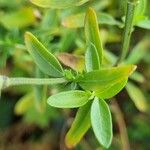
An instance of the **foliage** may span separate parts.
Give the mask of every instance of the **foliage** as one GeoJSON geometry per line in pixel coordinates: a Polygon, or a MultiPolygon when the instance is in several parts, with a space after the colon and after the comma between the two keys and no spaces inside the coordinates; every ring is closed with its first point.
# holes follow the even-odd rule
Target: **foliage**
{"type": "Polygon", "coordinates": [[[72,112],[73,110],[68,108],[78,108],[74,119],[64,139],[65,143],[68,148],[72,148],[78,146],[80,142],[91,127],[97,140],[103,148],[107,148],[111,147],[113,136],[113,125],[115,125],[111,112],[113,112],[111,101],[118,98],[120,92],[125,93],[123,89],[125,88],[127,93],[128,99],[132,100],[139,111],[146,113],[149,111],[149,104],[146,97],[148,92],[149,87],[143,90],[137,86],[142,85],[145,80],[144,75],[146,71],[141,71],[138,64],[142,61],[147,64],[148,51],[150,47],[148,36],[140,36],[140,42],[136,38],[132,43],[132,32],[145,29],[150,29],[149,22],[150,22],[146,8],[148,1],[144,0],[124,3],[116,0],[117,4],[121,6],[125,4],[125,14],[118,15],[115,5],[108,1],[104,0],[100,1],[78,0],[63,1],[53,0],[31,0],[31,2],[18,1],[12,1],[10,5],[7,1],[0,1],[2,12],[0,11],[1,20],[0,21],[1,32],[0,39],[0,68],[10,68],[9,59],[10,57],[13,64],[13,69],[9,69],[8,75],[18,77],[9,77],[6,75],[0,75],[0,93],[4,88],[7,92],[9,86],[10,91],[23,95],[18,101],[15,106],[15,113],[18,115],[24,115],[23,120],[31,123],[35,123],[42,127],[48,126],[49,120],[55,119],[64,115],[59,114],[57,109],[51,107],[67,109],[66,111],[72,112]],[[106,46],[115,42],[122,42],[120,51],[115,54],[112,49],[106,46]],[[27,87],[22,91],[19,85],[32,85],[32,90],[27,87]],[[120,33],[123,29],[123,37],[121,41],[120,33]],[[5,8],[11,11],[5,13],[5,8]],[[134,42],[138,43],[134,47],[134,42]]]}

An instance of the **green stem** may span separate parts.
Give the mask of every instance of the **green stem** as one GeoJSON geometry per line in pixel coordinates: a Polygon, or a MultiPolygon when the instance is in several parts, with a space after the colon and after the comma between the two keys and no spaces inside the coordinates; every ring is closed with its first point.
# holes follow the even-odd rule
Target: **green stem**
{"type": "Polygon", "coordinates": [[[138,2],[127,2],[127,9],[125,21],[124,33],[123,34],[122,48],[121,52],[122,50],[120,57],[118,61],[118,63],[122,62],[125,58],[129,50],[129,46],[130,42],[131,34],[133,30],[133,26],[134,16],[135,10],[137,3],[138,2]]]}
{"type": "Polygon", "coordinates": [[[21,78],[23,77],[19,78],[11,78],[4,76],[0,76],[0,88],[2,89],[6,88],[10,86],[25,85],[48,85],[59,84],[67,82],[68,81],[63,78],[45,78],[47,79],[39,78],[21,78]]]}

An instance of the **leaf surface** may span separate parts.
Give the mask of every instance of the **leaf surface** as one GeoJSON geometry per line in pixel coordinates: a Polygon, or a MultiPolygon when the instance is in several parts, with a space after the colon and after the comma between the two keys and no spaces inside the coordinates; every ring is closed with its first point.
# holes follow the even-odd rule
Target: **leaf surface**
{"type": "Polygon", "coordinates": [[[103,50],[101,42],[99,29],[98,24],[97,17],[95,11],[91,8],[89,8],[86,14],[85,21],[85,34],[87,46],[89,46],[90,43],[94,44],[95,47],[97,51],[99,59],[100,65],[102,62],[102,54],[103,50]]]}
{"type": "Polygon", "coordinates": [[[145,97],[143,93],[137,86],[130,82],[129,81],[126,87],[128,93],[131,99],[139,110],[143,112],[146,112],[148,108],[147,107],[148,105],[145,97]]]}
{"type": "Polygon", "coordinates": [[[106,148],[108,148],[110,146],[112,139],[113,134],[112,131],[112,121],[111,114],[109,108],[107,104],[104,100],[99,100],[96,96],[92,104],[91,109],[91,122],[94,133],[96,137],[99,142],[100,143],[106,148]]]}
{"type": "Polygon", "coordinates": [[[63,75],[63,70],[61,65],[54,55],[49,52],[38,40],[34,35],[28,32],[26,32],[25,35],[25,43],[28,51],[33,58],[35,62],[40,69],[42,71],[46,74],[50,75],[51,76],[58,77],[62,77],[63,75]]]}
{"type": "Polygon", "coordinates": [[[90,127],[91,123],[90,118],[90,112],[91,102],[88,102],[87,104],[81,107],[80,107],[72,124],[71,127],[68,132],[65,139],[66,143],[67,146],[70,147],[70,148],[75,146],[81,139],[90,127]]]}
{"type": "Polygon", "coordinates": [[[84,74],[83,76],[78,79],[77,80],[77,81],[82,88],[86,90],[95,91],[96,95],[101,98],[109,98],[117,94],[125,85],[127,80],[130,75],[135,69],[136,67],[133,65],[125,65],[127,66],[113,67],[108,69],[104,69],[92,71],[84,74]]]}
{"type": "Polygon", "coordinates": [[[54,107],[63,108],[74,108],[79,107],[84,105],[88,102],[91,95],[89,92],[82,91],[78,90],[73,90],[71,91],[61,92],[57,94],[53,95],[49,97],[47,103],[48,101],[48,104],[54,107]]]}
{"type": "Polygon", "coordinates": [[[46,8],[64,9],[69,7],[78,6],[79,6],[87,2],[88,1],[90,0],[30,0],[32,3],[38,6],[46,8]]]}

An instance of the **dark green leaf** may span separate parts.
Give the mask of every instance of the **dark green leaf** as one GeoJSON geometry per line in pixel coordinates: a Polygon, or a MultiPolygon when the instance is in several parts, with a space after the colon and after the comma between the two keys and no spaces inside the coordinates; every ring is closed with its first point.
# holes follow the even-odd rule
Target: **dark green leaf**
{"type": "Polygon", "coordinates": [[[93,102],[91,109],[91,122],[94,133],[98,141],[106,148],[108,148],[110,146],[112,139],[113,134],[112,131],[112,121],[111,114],[109,108],[107,104],[104,100],[100,100],[96,97],[93,102]]]}
{"type": "Polygon", "coordinates": [[[51,76],[58,77],[62,77],[63,75],[63,71],[62,67],[59,62],[54,55],[49,52],[42,44],[42,42],[41,44],[35,36],[28,32],[26,32],[25,37],[25,43],[28,51],[31,55],[33,58],[35,62],[41,70],[42,71],[46,74],[50,75],[51,76]]]}
{"type": "Polygon", "coordinates": [[[66,143],[66,145],[70,148],[75,146],[81,139],[90,127],[91,124],[90,119],[90,112],[91,102],[88,102],[87,104],[79,108],[79,109],[73,122],[73,124],[72,124],[70,129],[67,134],[65,139],[66,143]]]}
{"type": "Polygon", "coordinates": [[[63,92],[53,95],[49,97],[47,103],[48,101],[48,104],[54,107],[63,108],[74,108],[79,107],[84,105],[88,102],[91,95],[89,92],[82,91],[78,90],[73,90],[71,91],[63,92]]]}

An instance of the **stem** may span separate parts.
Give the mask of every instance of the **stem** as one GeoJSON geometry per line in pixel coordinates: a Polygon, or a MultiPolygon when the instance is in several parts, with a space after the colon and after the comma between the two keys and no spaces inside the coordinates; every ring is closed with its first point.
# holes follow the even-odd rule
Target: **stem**
{"type": "Polygon", "coordinates": [[[121,49],[122,52],[118,61],[119,63],[122,62],[125,58],[129,50],[129,46],[130,42],[131,34],[133,30],[133,23],[135,10],[137,3],[138,2],[132,2],[128,1],[127,4],[127,10],[126,14],[125,23],[124,31],[123,35],[122,48],[121,47],[122,51],[121,49]]]}
{"type": "Polygon", "coordinates": [[[59,84],[67,82],[68,81],[63,78],[45,78],[47,79],[39,78],[21,78],[23,77],[19,78],[10,78],[6,76],[0,76],[0,86],[1,84],[0,88],[2,89],[6,88],[10,86],[26,85],[46,85],[59,84]]]}
{"type": "Polygon", "coordinates": [[[119,130],[121,138],[122,145],[122,149],[125,150],[130,150],[130,146],[127,132],[126,125],[124,119],[123,113],[122,113],[120,108],[115,98],[114,98],[112,102],[112,110],[114,114],[115,115],[119,130]]]}

